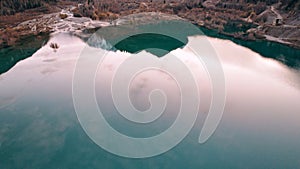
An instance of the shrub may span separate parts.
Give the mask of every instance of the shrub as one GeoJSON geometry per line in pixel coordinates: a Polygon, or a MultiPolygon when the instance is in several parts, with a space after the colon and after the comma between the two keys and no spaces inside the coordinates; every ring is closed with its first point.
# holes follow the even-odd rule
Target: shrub
{"type": "Polygon", "coordinates": [[[64,19],[68,17],[68,16],[69,15],[60,13],[59,16],[61,19],[64,19]]]}

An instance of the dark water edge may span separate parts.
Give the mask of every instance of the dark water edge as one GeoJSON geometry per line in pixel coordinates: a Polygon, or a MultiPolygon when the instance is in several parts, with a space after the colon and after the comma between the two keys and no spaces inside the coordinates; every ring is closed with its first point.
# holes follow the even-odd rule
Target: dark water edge
{"type": "Polygon", "coordinates": [[[149,34],[144,34],[136,35],[129,37],[116,44],[114,47],[119,50],[124,51],[126,51],[132,53],[137,53],[145,49],[149,52],[156,55],[156,56],[161,57],[165,55],[169,52],[176,49],[184,46],[185,44],[181,42],[174,38],[168,36],[156,34],[148,33],[149,34]],[[162,49],[156,51],[153,49],[162,49]]]}
{"type": "Polygon", "coordinates": [[[246,40],[237,39],[233,37],[222,34],[215,30],[211,30],[200,26],[200,30],[206,35],[210,37],[214,37],[216,38],[230,40],[234,42],[235,43],[248,48],[256,52],[265,57],[270,58],[277,60],[290,67],[296,69],[300,69],[300,49],[293,48],[286,45],[275,42],[273,42],[265,40],[246,41],[246,40]]]}
{"type": "Polygon", "coordinates": [[[35,35],[29,36],[20,40],[20,42],[12,46],[5,47],[0,49],[0,74],[2,74],[8,71],[13,67],[20,61],[25,59],[31,56],[45,44],[46,44],[49,39],[49,34],[38,34],[40,35],[35,35]]]}

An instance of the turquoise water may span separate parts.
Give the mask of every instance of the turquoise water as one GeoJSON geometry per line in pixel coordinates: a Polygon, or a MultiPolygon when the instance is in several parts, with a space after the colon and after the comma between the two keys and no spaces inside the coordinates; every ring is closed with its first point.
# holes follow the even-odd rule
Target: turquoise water
{"type": "Polygon", "coordinates": [[[293,68],[299,69],[300,65],[300,49],[297,49],[289,47],[289,46],[273,42],[262,40],[251,41],[247,41],[236,39],[235,38],[224,35],[219,34],[217,31],[211,30],[201,27],[200,29],[202,30],[205,35],[218,38],[231,40],[232,41],[236,43],[246,47],[260,54],[265,57],[275,59],[293,68]]]}
{"type": "Polygon", "coordinates": [[[145,49],[146,49],[146,51],[150,52],[160,57],[165,55],[169,52],[178,48],[182,48],[185,44],[183,42],[179,41],[178,40],[168,36],[156,34],[152,34],[148,33],[150,34],[145,34],[132,36],[116,44],[115,47],[116,48],[122,51],[127,51],[131,53],[137,53],[145,49]],[[159,49],[161,50],[156,50],[159,49]]]}
{"type": "Polygon", "coordinates": [[[42,36],[34,37],[35,36],[28,37],[21,42],[15,45],[0,49],[0,74],[4,73],[11,69],[14,65],[20,61],[29,57],[33,55],[38,49],[42,47],[42,45],[46,43],[49,38],[49,36],[47,35],[40,35],[42,36]]]}
{"type": "MultiPolygon", "coordinates": [[[[200,27],[200,30],[206,35],[210,37],[214,37],[222,39],[227,39],[232,41],[236,43],[251,49],[256,52],[261,54],[262,56],[275,59],[295,69],[299,69],[300,65],[300,49],[296,49],[285,45],[273,42],[263,40],[249,41],[240,40],[235,38],[220,34],[216,31],[200,27]]],[[[133,53],[137,52],[146,47],[151,49],[151,45],[156,48],[147,50],[159,56],[163,56],[169,51],[173,50],[184,45],[183,43],[169,37],[152,35],[147,36],[143,35],[129,38],[122,42],[118,43],[115,47],[118,49],[127,51],[133,53]],[[151,44],[150,41],[155,41],[160,42],[151,44]],[[161,50],[157,50],[156,46],[160,46],[161,50]],[[158,44],[162,42],[162,44],[158,44]]],[[[39,49],[42,45],[46,43],[48,36],[44,36],[43,38],[36,38],[32,37],[28,38],[21,43],[16,46],[9,47],[0,49],[0,61],[1,65],[0,70],[0,74],[7,72],[10,69],[18,62],[29,57],[39,49]],[[33,44],[32,41],[36,41],[33,44]]]]}
{"type": "MultiPolygon", "coordinates": [[[[228,87],[228,103],[225,109],[224,116],[215,134],[204,144],[198,144],[198,138],[206,113],[199,114],[196,125],[188,136],[178,146],[167,152],[155,157],[143,159],[132,159],[120,157],[109,153],[100,148],[88,137],[79,124],[73,105],[71,85],[71,76],[62,76],[65,74],[72,74],[72,68],[67,67],[73,64],[67,58],[55,65],[53,59],[48,55],[43,58],[41,54],[20,67],[13,67],[0,81],[1,88],[0,93],[1,102],[0,109],[0,169],[37,169],[42,168],[51,169],[104,168],[113,169],[126,168],[131,169],[180,168],[203,168],[242,169],[246,168],[261,169],[269,168],[280,169],[294,169],[300,167],[300,145],[299,107],[297,103],[299,98],[299,72],[293,68],[299,69],[299,51],[279,44],[264,41],[254,42],[243,41],[231,39],[236,43],[244,45],[266,57],[273,58],[287,64],[285,65],[275,62],[278,67],[272,68],[272,61],[270,68],[284,72],[285,79],[274,76],[275,81],[264,80],[263,72],[258,65],[252,65],[253,60],[239,56],[235,60],[242,59],[247,67],[255,69],[253,74],[249,73],[243,69],[236,69],[229,67],[230,71],[226,76],[233,87],[228,87]],[[39,66],[48,68],[46,72],[40,71],[39,66]],[[47,67],[48,62],[53,63],[53,67],[47,67]],[[43,60],[43,65],[39,65],[39,59],[43,60]],[[229,79],[236,78],[234,82],[229,79]],[[245,73],[240,76],[240,72],[245,73]]],[[[159,48],[163,51],[154,51],[155,54],[162,55],[167,51],[180,47],[184,44],[168,37],[149,34],[144,37],[134,36],[116,45],[116,48],[132,52],[136,52],[145,47],[149,47],[145,42],[163,39],[165,43],[150,43],[150,47],[159,48]]],[[[115,116],[116,110],[105,103],[106,117],[120,131],[131,129],[128,133],[144,135],[145,127],[132,127],[119,116],[115,116]]],[[[63,39],[67,40],[66,46],[77,43],[76,37],[70,37],[70,35],[62,35],[63,39]]],[[[164,119],[151,129],[158,132],[162,125],[170,124],[169,119],[164,119]]],[[[203,30],[206,35],[222,38],[228,38],[207,30],[203,30]]],[[[261,59],[257,61],[264,66],[269,64],[268,60],[261,59]]],[[[5,67],[4,72],[15,63],[5,67]]],[[[76,46],[71,48],[73,50],[77,50],[76,46]]],[[[8,63],[6,58],[2,63],[8,63]]],[[[49,52],[56,59],[56,55],[49,52]]],[[[277,74],[271,71],[270,75],[277,74]]],[[[9,59],[14,56],[9,54],[9,59]]]]}

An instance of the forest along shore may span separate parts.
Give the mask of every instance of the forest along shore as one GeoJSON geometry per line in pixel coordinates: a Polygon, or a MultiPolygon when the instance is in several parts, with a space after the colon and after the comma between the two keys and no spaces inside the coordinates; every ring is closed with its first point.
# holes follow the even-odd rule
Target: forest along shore
{"type": "Polygon", "coordinates": [[[300,1],[287,0],[283,2],[272,0],[265,1],[225,0],[171,0],[142,0],[138,1],[132,0],[121,0],[117,1],[103,0],[100,1],[96,0],[79,1],[39,0],[31,1],[32,5],[22,6],[21,10],[10,4],[8,0],[4,0],[0,2],[1,11],[0,9],[0,48],[16,45],[22,40],[33,35],[48,34],[59,29],[61,30],[72,31],[98,28],[120,17],[134,13],[149,12],[160,12],[170,14],[174,14],[186,19],[197,25],[210,29],[216,30],[221,34],[244,40],[257,40],[261,39],[280,43],[300,49],[300,15],[299,11],[300,1]],[[80,24],[63,25],[62,22],[78,23],[80,24]]]}

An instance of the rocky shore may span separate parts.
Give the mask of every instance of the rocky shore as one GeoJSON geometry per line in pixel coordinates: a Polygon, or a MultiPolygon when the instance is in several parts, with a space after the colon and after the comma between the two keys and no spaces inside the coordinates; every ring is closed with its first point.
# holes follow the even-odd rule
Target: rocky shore
{"type": "Polygon", "coordinates": [[[71,1],[57,2],[50,5],[46,3],[43,7],[27,10],[23,12],[8,16],[0,16],[0,46],[1,48],[17,44],[19,40],[28,36],[44,34],[59,30],[64,31],[73,31],[98,28],[106,24],[113,24],[112,21],[120,17],[135,13],[146,12],[159,12],[177,15],[205,28],[217,30],[219,33],[245,40],[254,40],[263,39],[288,45],[300,49],[300,15],[299,10],[300,2],[291,0],[279,1],[272,0],[268,1],[234,0],[191,0],[187,1],[171,0],[128,0],[112,1],[104,0],[100,1],[94,0],[90,0],[80,3],[71,1]]]}

